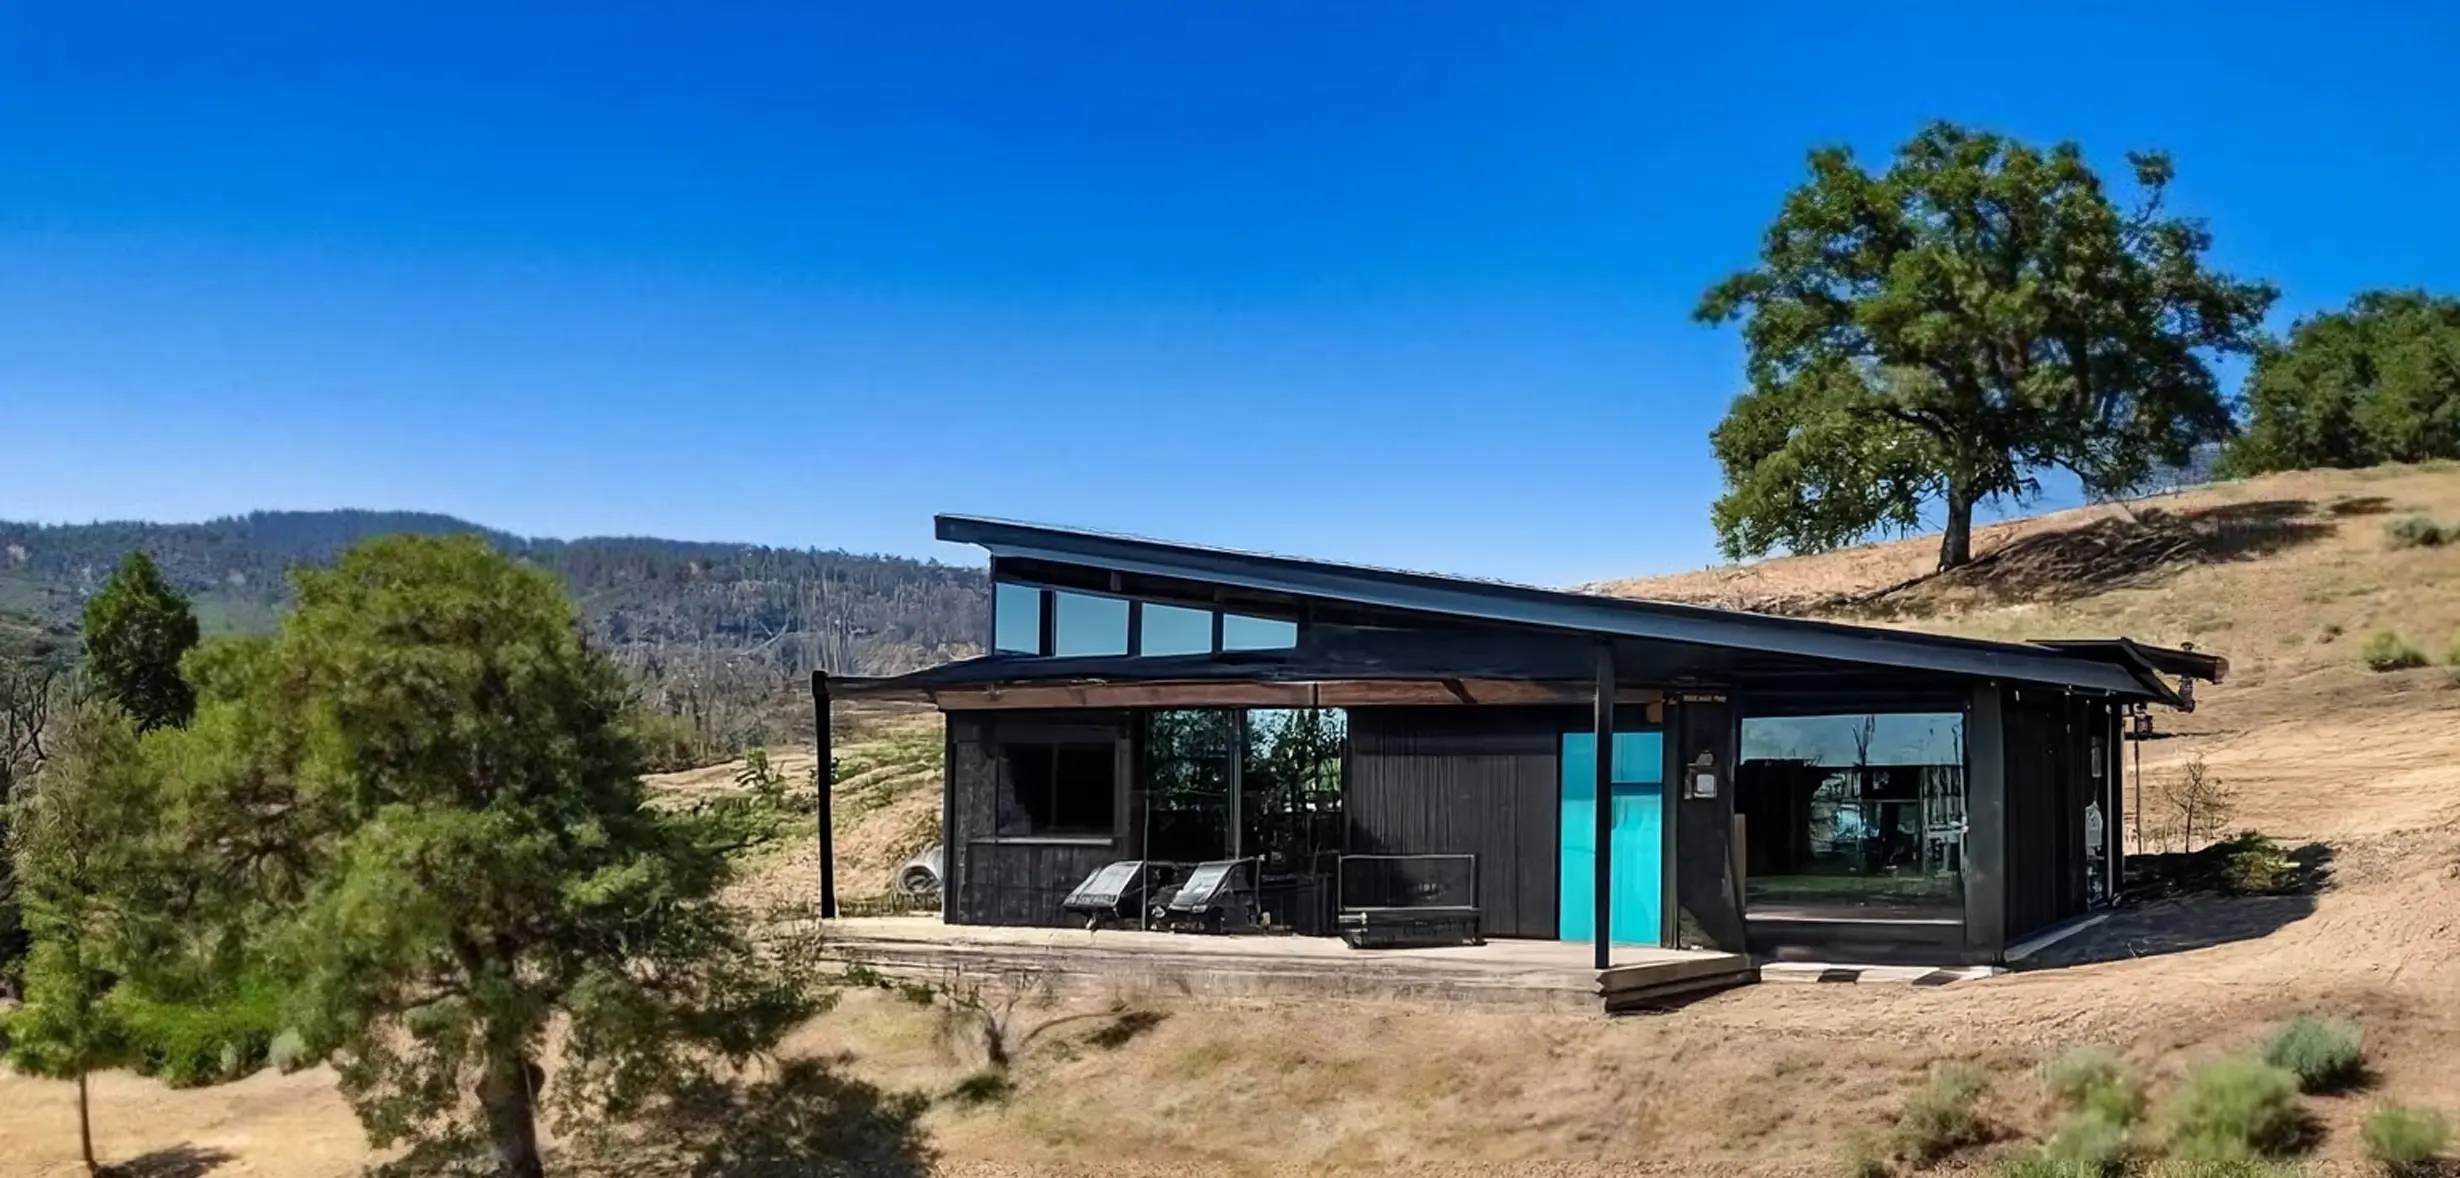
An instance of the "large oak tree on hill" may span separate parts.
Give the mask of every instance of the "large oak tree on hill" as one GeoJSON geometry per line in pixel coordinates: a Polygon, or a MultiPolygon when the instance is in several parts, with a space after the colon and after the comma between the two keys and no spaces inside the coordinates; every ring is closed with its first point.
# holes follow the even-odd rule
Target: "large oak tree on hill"
{"type": "Polygon", "coordinates": [[[1973,506],[1995,498],[2035,495],[2040,471],[2064,467],[2093,492],[2119,492],[2231,430],[2231,418],[2206,357],[2251,350],[2275,289],[2213,272],[2204,262],[2211,238],[2198,222],[2166,215],[2163,198],[2173,170],[2164,154],[2129,155],[2141,200],[2121,209],[2071,142],[2045,149],[1942,122],[1904,143],[1886,172],[1864,170],[1844,147],[1811,152],[1809,179],[1787,197],[1762,244],[1759,264],[1710,288],[1694,315],[1709,325],[1742,320],[1750,385],[1711,436],[1728,484],[1712,515],[1728,558],[1840,548],[1882,529],[1913,531],[1930,501],[1946,509],[1940,568],[1968,563],[1973,506]]]}

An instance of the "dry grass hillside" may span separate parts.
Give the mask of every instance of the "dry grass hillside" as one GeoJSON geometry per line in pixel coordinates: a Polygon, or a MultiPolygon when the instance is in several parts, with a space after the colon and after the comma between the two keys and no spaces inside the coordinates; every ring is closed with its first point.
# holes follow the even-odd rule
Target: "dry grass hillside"
{"type": "MultiPolygon", "coordinates": [[[[2369,1079],[2357,1093],[2308,1099],[2317,1172],[2364,1173],[2357,1123],[2380,1101],[2460,1111],[2460,693],[2446,659],[2460,620],[2460,545],[2395,547],[2385,525],[2418,514],[2460,526],[2460,470],[2408,469],[2291,475],[1984,529],[1974,569],[1925,579],[1931,540],[1600,587],[1606,590],[2006,638],[2117,634],[2225,653],[2233,673],[2151,748],[2155,776],[2197,754],[2242,797],[2239,821],[2299,844],[2327,865],[2320,889],[2301,895],[2169,899],[2130,909],[2085,938],[2099,946],[2002,977],[1941,987],[1760,985],[1725,993],[1666,1014],[1631,1018],[1418,1004],[1199,1001],[1171,992],[1132,991],[1019,1006],[1013,1091],[980,1104],[948,1097],[984,1063],[978,1044],[933,1013],[880,993],[858,993],[794,1037],[791,1055],[828,1060],[847,1083],[826,1106],[850,1134],[878,1128],[879,1107],[860,1094],[917,1090],[935,1097],[919,1123],[945,1173],[990,1175],[1362,1172],[1834,1174],[1848,1139],[1885,1130],[1930,1066],[1949,1059],[1981,1065],[1994,1079],[1982,1106],[1991,1141],[1959,1161],[1975,1164],[2041,1136],[2051,1118],[2032,1068],[2071,1046],[2108,1045],[2147,1078],[2159,1111],[2186,1068],[2249,1048],[2275,1019],[2304,1009],[2359,1018],[2367,1031],[2369,1079]],[[2433,657],[2433,665],[2376,673],[2359,652],[2377,630],[2395,631],[2433,657]]],[[[117,1073],[97,1082],[98,1142],[115,1157],[190,1146],[218,1155],[216,1178],[340,1178],[372,1158],[321,1070],[181,1093],[117,1073]]],[[[881,754],[838,787],[849,893],[877,885],[923,827],[937,731],[926,719],[845,744],[881,754]]],[[[75,1173],[71,1087],[0,1075],[0,1173],[75,1173]]],[[[808,897],[810,846],[799,843],[763,864],[752,890],[767,900],[808,897]]],[[[667,780],[670,790],[729,788],[730,769],[667,780]]],[[[560,1157],[570,1173],[637,1172],[637,1158],[608,1170],[560,1157]]]]}
{"type": "Polygon", "coordinates": [[[2156,773],[2193,754],[2242,791],[2240,821],[2281,837],[2330,839],[2419,829],[2460,817],[2460,697],[2453,660],[2460,655],[2460,534],[2439,545],[2399,544],[2391,531],[2417,516],[2460,530],[2460,465],[2290,473],[2131,503],[2091,507],[1977,529],[1973,566],[1934,576],[1936,538],[1915,538],[1827,554],[1591,586],[1592,591],[2012,640],[2112,635],[2221,653],[2231,664],[2226,682],[2203,691],[2193,715],[2160,717],[2160,727],[2183,738],[2148,742],[2147,766],[2156,773]],[[2368,668],[2367,644],[2383,633],[2416,650],[2428,665],[2382,672],[2368,668]]]}

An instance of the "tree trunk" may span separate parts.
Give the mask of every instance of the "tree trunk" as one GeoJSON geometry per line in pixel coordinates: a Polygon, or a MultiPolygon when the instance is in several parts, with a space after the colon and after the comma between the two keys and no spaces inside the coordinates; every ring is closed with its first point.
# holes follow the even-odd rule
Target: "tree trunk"
{"type": "Polygon", "coordinates": [[[82,1157],[89,1175],[99,1173],[99,1167],[95,1157],[90,1126],[88,1083],[87,1073],[81,1069],[78,1075],[78,1110],[82,1157]]]}
{"type": "Polygon", "coordinates": [[[1946,496],[1947,519],[1941,542],[1939,570],[1944,572],[1971,562],[1971,535],[1973,496],[1961,487],[1951,486],[1946,496]]]}
{"type": "Polygon", "coordinates": [[[536,1106],[530,1061],[516,1050],[492,1054],[481,1087],[480,1098],[497,1173],[505,1178],[544,1178],[536,1137],[536,1106]]]}

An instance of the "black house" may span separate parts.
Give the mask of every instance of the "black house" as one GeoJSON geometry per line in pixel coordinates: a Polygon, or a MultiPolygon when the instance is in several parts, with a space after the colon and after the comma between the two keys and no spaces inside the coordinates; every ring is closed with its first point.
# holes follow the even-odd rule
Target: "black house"
{"type": "Polygon", "coordinates": [[[1339,856],[1466,855],[1484,935],[1593,941],[1602,966],[1610,943],[1747,951],[1765,958],[1990,963],[2031,934],[2111,900],[2119,855],[2121,716],[2142,705],[2187,706],[2175,679],[2220,680],[2223,659],[2118,640],[1991,642],[1285,558],[961,516],[938,517],[938,537],[988,549],[996,588],[991,654],[892,678],[822,680],[822,697],[927,699],[946,715],[945,918],[953,923],[1062,925],[1068,890],[1110,861],[1256,859],[1273,923],[1327,932],[1339,856]]]}

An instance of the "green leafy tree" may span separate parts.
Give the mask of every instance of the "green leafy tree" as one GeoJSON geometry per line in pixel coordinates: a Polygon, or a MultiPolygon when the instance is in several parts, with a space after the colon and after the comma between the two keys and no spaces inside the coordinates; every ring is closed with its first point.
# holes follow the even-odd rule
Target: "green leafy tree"
{"type": "Polygon", "coordinates": [[[114,706],[95,702],[79,711],[56,756],[35,785],[11,805],[11,834],[24,922],[31,943],[25,970],[26,1002],[6,1022],[6,1043],[12,1063],[28,1073],[77,1082],[80,1147],[89,1173],[98,1169],[93,1147],[87,1078],[90,1072],[132,1062],[133,1040],[110,996],[124,958],[123,932],[142,916],[123,901],[140,871],[144,833],[155,815],[155,797],[142,763],[135,725],[114,706]]]}
{"type": "Polygon", "coordinates": [[[2164,214],[2172,163],[2161,153],[2129,156],[2141,203],[2122,210],[2073,143],[2041,148],[1941,122],[1904,144],[1884,174],[1863,169],[1844,147],[1812,151],[1809,180],[1790,194],[1764,237],[1759,264],[1710,288],[1694,315],[1709,325],[1742,320],[1750,385],[1711,436],[1728,484],[1712,515],[1728,558],[1840,548],[1879,530],[1913,531],[1930,501],[1945,507],[1940,567],[1969,562],[1972,508],[2001,496],[2022,501],[2039,492],[2038,473],[2064,467],[2093,492],[2120,492],[2229,431],[2232,420],[2205,357],[2250,349],[2275,290],[2209,271],[2203,260],[2211,239],[2200,223],[2164,214]]]}
{"type": "Polygon", "coordinates": [[[292,1019],[309,1055],[335,1061],[343,1090],[378,1144],[483,1135],[499,1172],[529,1178],[542,1172],[536,1133],[542,1108],[609,1119],[633,1112],[699,1063],[759,1053],[816,1005],[793,956],[759,953],[743,920],[718,902],[733,851],[777,828],[747,807],[681,810],[648,805],[616,667],[583,642],[576,611],[551,576],[503,557],[477,538],[401,537],[362,542],[329,570],[297,573],[297,607],[270,639],[213,645],[191,660],[201,704],[188,730],[161,734],[186,875],[222,889],[199,901],[200,923],[245,946],[207,954],[264,962],[294,985],[292,1019]],[[555,1075],[541,1067],[550,1024],[563,1030],[555,1075]]]}
{"type": "Polygon", "coordinates": [[[102,694],[119,705],[145,729],[185,724],[194,710],[194,692],[180,673],[180,661],[199,640],[199,626],[187,600],[168,585],[151,559],[141,551],[132,551],[125,557],[103,589],[88,603],[83,619],[87,671],[102,694]]]}
{"type": "Polygon", "coordinates": [[[2284,342],[2264,348],[2243,388],[2248,430],[2227,455],[2229,469],[2243,474],[2314,467],[2359,467],[2385,463],[2460,458],[2460,299],[2431,296],[2421,291],[2360,293],[2346,309],[2301,319],[2284,342]]]}

